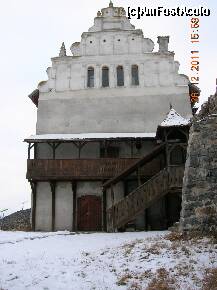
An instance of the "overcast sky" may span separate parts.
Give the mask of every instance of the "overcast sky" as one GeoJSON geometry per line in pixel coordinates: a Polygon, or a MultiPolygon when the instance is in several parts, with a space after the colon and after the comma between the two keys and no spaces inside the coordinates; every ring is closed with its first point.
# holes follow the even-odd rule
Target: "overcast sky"
{"type": "MultiPolygon", "coordinates": [[[[27,97],[37,86],[40,81],[47,79],[46,68],[51,65],[50,58],[58,55],[61,44],[64,40],[68,55],[70,55],[70,46],[73,42],[80,41],[81,34],[91,26],[98,10],[108,6],[109,0],[81,0],[77,1],[71,0],[1,0],[0,17],[0,35],[1,39],[0,54],[1,103],[0,110],[0,152],[1,156],[0,167],[0,210],[6,208],[12,211],[22,208],[22,202],[26,202],[25,207],[30,206],[30,187],[25,178],[26,170],[27,144],[22,142],[24,138],[35,133],[36,113],[36,108],[27,97]]],[[[209,95],[215,93],[215,85],[217,62],[216,49],[217,45],[216,18],[217,0],[199,1],[181,1],[169,0],[165,1],[153,0],[146,1],[138,0],[113,0],[115,6],[132,7],[150,7],[163,6],[167,8],[182,5],[197,7],[201,5],[211,9],[211,17],[200,17],[200,44],[199,48],[200,56],[200,73],[201,103],[207,99],[209,95]]],[[[170,35],[170,42],[169,49],[175,52],[175,59],[180,62],[180,73],[190,75],[190,51],[194,48],[190,41],[190,17],[148,17],[138,20],[132,18],[131,23],[143,30],[144,36],[152,39],[155,43],[155,50],[157,50],[157,35],[170,35]]]]}

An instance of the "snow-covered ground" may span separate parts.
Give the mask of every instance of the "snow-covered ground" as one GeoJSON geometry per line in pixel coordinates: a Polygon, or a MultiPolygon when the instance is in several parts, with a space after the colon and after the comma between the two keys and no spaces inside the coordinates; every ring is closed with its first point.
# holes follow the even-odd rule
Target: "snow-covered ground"
{"type": "Polygon", "coordinates": [[[47,289],[81,290],[86,289],[111,290],[120,289],[161,289],[157,283],[161,282],[171,287],[167,289],[201,289],[206,268],[217,268],[217,245],[206,239],[189,240],[185,241],[179,240],[172,241],[168,237],[168,232],[144,232],[116,233],[112,234],[106,233],[75,234],[67,232],[45,233],[0,232],[0,290],[47,289]]]}

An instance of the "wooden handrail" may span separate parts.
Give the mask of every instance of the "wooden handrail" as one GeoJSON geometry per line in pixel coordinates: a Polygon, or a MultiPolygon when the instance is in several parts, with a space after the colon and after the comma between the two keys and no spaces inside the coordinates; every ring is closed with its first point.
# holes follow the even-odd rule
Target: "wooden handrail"
{"type": "Polygon", "coordinates": [[[27,179],[36,180],[41,180],[64,179],[62,180],[83,179],[87,178],[94,179],[106,179],[111,178],[121,172],[126,168],[132,165],[140,159],[137,158],[100,158],[96,159],[27,159],[27,179]]]}

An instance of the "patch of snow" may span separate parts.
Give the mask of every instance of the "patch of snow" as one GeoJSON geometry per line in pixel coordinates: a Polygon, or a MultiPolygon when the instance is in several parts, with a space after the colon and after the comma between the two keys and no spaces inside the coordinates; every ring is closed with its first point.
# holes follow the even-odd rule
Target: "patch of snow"
{"type": "Polygon", "coordinates": [[[172,107],[166,117],[160,125],[162,127],[179,126],[184,126],[189,124],[191,120],[183,118],[180,114],[178,114],[172,107]]]}
{"type": "Polygon", "coordinates": [[[21,290],[27,289],[34,290],[58,290],[62,289],[67,290],[90,290],[145,289],[158,270],[164,268],[171,276],[178,280],[177,289],[201,289],[201,280],[204,274],[205,268],[210,268],[217,267],[217,248],[206,239],[200,240],[194,243],[190,241],[178,241],[172,242],[166,238],[168,231],[162,232],[97,233],[84,234],[65,232],[48,233],[0,232],[0,289],[21,290]],[[136,283],[140,286],[137,288],[132,288],[136,283]]]}
{"type": "Polygon", "coordinates": [[[28,139],[27,137],[24,141],[44,140],[64,140],[68,141],[73,140],[94,139],[102,139],[121,138],[155,138],[156,134],[157,133],[85,133],[83,134],[47,134],[35,135],[31,135],[28,139]]]}

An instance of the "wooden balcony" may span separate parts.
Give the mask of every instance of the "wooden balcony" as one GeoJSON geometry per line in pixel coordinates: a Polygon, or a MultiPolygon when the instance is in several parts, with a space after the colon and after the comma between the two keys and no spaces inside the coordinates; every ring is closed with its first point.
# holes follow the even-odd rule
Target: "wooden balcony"
{"type": "Polygon", "coordinates": [[[102,158],[98,159],[36,159],[27,159],[27,179],[32,180],[71,180],[75,179],[79,180],[84,180],[97,179],[102,180],[111,178],[119,174],[124,170],[132,165],[140,159],[134,158],[122,158],[118,159],[108,158],[102,158]]]}

